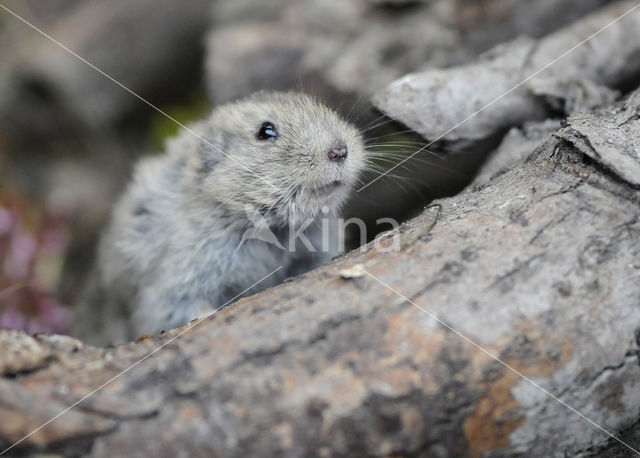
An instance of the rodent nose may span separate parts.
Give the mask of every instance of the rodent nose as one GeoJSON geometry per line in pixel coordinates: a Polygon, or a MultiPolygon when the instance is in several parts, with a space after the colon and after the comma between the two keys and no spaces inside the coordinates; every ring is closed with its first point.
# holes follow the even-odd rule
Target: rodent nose
{"type": "Polygon", "coordinates": [[[344,161],[348,155],[348,151],[346,146],[342,146],[335,148],[331,149],[328,153],[328,157],[331,161],[340,163],[344,161]]]}

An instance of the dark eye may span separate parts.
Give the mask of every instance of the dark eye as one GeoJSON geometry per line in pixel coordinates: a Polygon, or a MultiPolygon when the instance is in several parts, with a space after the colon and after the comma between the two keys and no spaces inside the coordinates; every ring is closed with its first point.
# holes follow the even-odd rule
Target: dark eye
{"type": "Polygon", "coordinates": [[[277,138],[278,134],[276,128],[273,123],[269,122],[264,122],[261,126],[256,136],[259,140],[272,140],[277,138]]]}

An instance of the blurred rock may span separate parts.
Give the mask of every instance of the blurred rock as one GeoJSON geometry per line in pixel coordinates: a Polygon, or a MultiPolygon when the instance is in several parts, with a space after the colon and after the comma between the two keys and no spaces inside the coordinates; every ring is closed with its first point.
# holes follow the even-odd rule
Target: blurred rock
{"type": "MultiPolygon", "coordinates": [[[[194,0],[187,2],[176,0],[115,0],[107,3],[95,0],[88,0],[77,4],[76,8],[67,8],[51,20],[42,21],[37,26],[54,39],[135,93],[152,99],[157,103],[185,90],[199,72],[198,68],[202,51],[201,39],[208,25],[211,0],[194,0]]],[[[0,92],[0,110],[15,119],[16,108],[32,112],[29,102],[31,98],[45,99],[52,106],[53,118],[58,118],[68,111],[76,118],[97,127],[117,121],[141,103],[135,96],[26,24],[21,24],[21,28],[12,25],[9,33],[0,37],[1,42],[21,42],[2,57],[4,91],[0,92]]],[[[19,21],[3,10],[2,14],[5,21],[19,21]]]]}
{"type": "MultiPolygon", "coordinates": [[[[86,0],[48,0],[45,2],[38,0],[7,0],[2,3],[7,8],[24,17],[28,17],[31,22],[39,25],[45,21],[53,19],[61,14],[67,9],[75,7],[86,0]]],[[[7,26],[10,21],[3,21],[3,26],[7,26]]],[[[19,27],[23,26],[13,23],[19,27]]]]}

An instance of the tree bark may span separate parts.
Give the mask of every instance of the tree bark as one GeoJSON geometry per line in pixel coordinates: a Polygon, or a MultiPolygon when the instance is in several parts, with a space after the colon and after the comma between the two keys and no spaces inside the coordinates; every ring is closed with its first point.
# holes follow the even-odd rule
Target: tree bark
{"type": "Polygon", "coordinates": [[[640,70],[640,41],[636,38],[640,23],[640,12],[636,1],[619,1],[605,7],[539,40],[523,37],[496,47],[471,64],[443,69],[432,69],[403,76],[374,96],[374,102],[383,112],[418,132],[426,139],[468,143],[476,142],[528,121],[545,119],[557,112],[570,113],[594,108],[614,101],[617,93],[610,88],[624,87],[631,79],[637,81],[640,70]]]}
{"type": "MultiPolygon", "coordinates": [[[[43,451],[71,456],[364,456],[561,456],[592,453],[609,437],[593,423],[614,434],[636,425],[640,401],[640,188],[637,177],[615,166],[621,154],[634,171],[640,164],[640,96],[638,92],[622,104],[606,111],[573,117],[517,168],[501,173],[467,193],[441,201],[441,214],[433,207],[394,231],[322,268],[237,303],[200,322],[128,344],[98,350],[62,336],[30,336],[14,331],[0,331],[0,442],[3,449],[44,425],[6,453],[11,456],[43,451]],[[79,401],[75,407],[47,424],[55,415],[79,401]]],[[[630,450],[614,440],[608,446],[630,454],[630,450]]],[[[638,448],[637,435],[627,434],[630,446],[638,448]]]]}

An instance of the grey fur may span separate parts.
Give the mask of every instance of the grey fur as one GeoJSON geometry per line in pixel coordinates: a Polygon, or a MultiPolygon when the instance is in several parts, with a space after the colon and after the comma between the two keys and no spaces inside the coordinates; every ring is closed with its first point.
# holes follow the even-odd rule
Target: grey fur
{"type": "Polygon", "coordinates": [[[298,243],[295,251],[284,250],[260,240],[241,238],[253,225],[247,217],[247,207],[261,212],[270,228],[286,246],[288,234],[310,220],[317,221],[305,231],[316,247],[320,248],[319,216],[323,206],[329,207],[329,219],[335,224],[337,211],[346,198],[364,164],[364,147],[360,133],[331,110],[310,97],[299,93],[264,93],[216,108],[207,119],[189,127],[207,141],[187,131],[167,143],[167,154],[144,159],[137,165],[132,183],[115,207],[111,223],[100,242],[96,266],[75,314],[72,334],[95,344],[115,343],[176,327],[216,309],[280,266],[285,267],[243,295],[252,294],[325,261],[335,254],[335,227],[330,251],[312,253],[298,243]],[[260,140],[255,136],[264,121],[274,122],[279,134],[275,140],[260,140]],[[328,150],[345,145],[350,153],[343,163],[329,161],[328,150]],[[343,184],[328,195],[319,189],[337,180],[343,184]]]}

